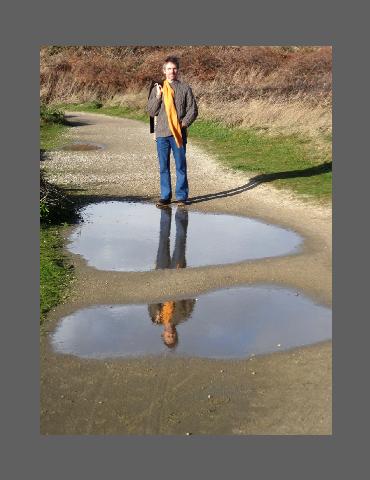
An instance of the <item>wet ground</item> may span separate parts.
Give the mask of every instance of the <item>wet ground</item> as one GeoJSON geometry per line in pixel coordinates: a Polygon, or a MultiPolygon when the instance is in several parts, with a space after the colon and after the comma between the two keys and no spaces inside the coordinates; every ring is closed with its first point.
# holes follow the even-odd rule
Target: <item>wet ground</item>
{"type": "MultiPolygon", "coordinates": [[[[224,214],[258,220],[266,226],[278,225],[304,239],[304,243],[298,244],[281,256],[244,260],[240,258],[234,263],[199,265],[192,268],[156,268],[146,271],[111,271],[89,266],[82,254],[68,253],[76,268],[74,292],[66,302],[50,313],[41,342],[41,433],[46,434],[212,434],[327,434],[331,432],[331,341],[326,341],[309,346],[285,350],[290,331],[299,325],[293,320],[296,310],[308,310],[305,326],[321,322],[329,332],[331,297],[331,212],[327,209],[300,202],[266,184],[245,192],[240,187],[249,183],[249,177],[224,170],[189,140],[188,161],[191,196],[203,196],[202,202],[189,207],[187,242],[191,243],[190,237],[193,214],[224,214]],[[182,348],[198,337],[196,329],[206,314],[208,319],[202,332],[211,343],[210,336],[218,334],[209,327],[212,315],[225,336],[227,321],[221,319],[220,305],[213,309],[213,300],[226,289],[265,292],[254,306],[248,293],[240,299],[245,308],[237,314],[239,330],[246,322],[257,339],[259,326],[272,333],[271,342],[277,351],[267,355],[233,358],[208,358],[180,353],[182,348]],[[58,354],[50,342],[51,336],[64,328],[62,319],[74,319],[59,347],[71,345],[68,340],[88,335],[83,327],[86,312],[94,312],[88,333],[94,344],[94,328],[101,329],[103,323],[112,326],[112,337],[120,340],[121,326],[130,322],[125,316],[130,308],[134,309],[143,332],[150,331],[162,352],[148,356],[115,357],[110,359],[79,357],[77,350],[58,354]],[[165,347],[162,335],[167,325],[167,340],[175,338],[167,318],[174,318],[178,300],[195,300],[190,317],[176,325],[178,340],[176,348],[165,347]],[[274,312],[284,328],[285,339],[277,340],[274,319],[274,312]],[[257,317],[246,319],[246,314],[252,305],[257,317]],[[231,196],[227,193],[236,189],[241,193],[231,196]],[[291,304],[290,317],[284,308],[291,304]],[[272,297],[277,301],[267,308],[272,297]],[[207,193],[216,195],[207,200],[207,193]]],[[[70,141],[105,143],[105,150],[87,152],[55,151],[43,163],[52,181],[96,197],[137,197],[153,203],[158,196],[158,178],[155,148],[146,125],[128,120],[95,115],[74,113],[73,118],[82,125],[72,129],[70,141]]],[[[161,221],[158,217],[151,236],[154,265],[160,242],[161,221]]],[[[176,241],[176,208],[171,219],[170,256],[174,253],[176,241]]],[[[98,343],[91,349],[103,353],[107,347],[98,343]]],[[[304,335],[308,342],[330,337],[318,336],[313,340],[304,335]]],[[[72,232],[66,229],[66,243],[72,232]]],[[[244,334],[246,345],[251,338],[244,334]]],[[[235,318],[227,312],[223,317],[235,318]]]]}
{"type": "MultiPolygon", "coordinates": [[[[309,299],[294,291],[270,286],[252,286],[217,291],[192,298],[168,298],[144,305],[97,305],[78,310],[63,318],[52,337],[52,342],[56,352],[88,358],[108,358],[163,354],[171,350],[171,354],[212,358],[235,358],[277,351],[331,339],[331,316],[330,309],[316,305],[309,299]]],[[[156,208],[152,203],[110,201],[90,204],[81,209],[81,221],[69,237],[68,250],[84,258],[89,266],[105,271],[136,271],[173,269],[178,271],[185,268],[216,264],[231,264],[247,260],[298,253],[303,239],[294,232],[247,217],[191,211],[183,207],[156,208]]]]}
{"type": "Polygon", "coordinates": [[[83,221],[70,236],[68,248],[72,253],[81,255],[89,265],[101,270],[124,271],[143,271],[164,268],[179,268],[234,263],[247,260],[298,253],[302,238],[294,232],[256,220],[239,216],[220,214],[213,214],[189,211],[185,208],[168,208],[158,209],[152,204],[121,202],[116,201],[91,204],[82,209],[81,214],[83,221]]]}

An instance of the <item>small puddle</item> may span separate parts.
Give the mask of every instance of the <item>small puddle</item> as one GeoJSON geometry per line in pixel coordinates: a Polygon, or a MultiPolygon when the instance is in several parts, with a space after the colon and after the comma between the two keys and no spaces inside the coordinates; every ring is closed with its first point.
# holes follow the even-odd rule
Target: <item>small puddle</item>
{"type": "Polygon", "coordinates": [[[70,151],[85,151],[100,150],[105,148],[105,146],[101,144],[93,143],[89,142],[89,143],[76,142],[76,143],[66,145],[60,148],[63,150],[70,151]]]}
{"type": "Polygon", "coordinates": [[[291,290],[272,286],[248,286],[216,291],[193,298],[142,305],[102,305],[79,310],[61,320],[52,336],[52,344],[57,353],[70,354],[86,358],[111,358],[135,356],[172,354],[170,355],[216,358],[240,358],[312,344],[331,338],[331,309],[315,304],[312,300],[291,290]]]}
{"type": "Polygon", "coordinates": [[[214,214],[195,212],[182,208],[173,208],[159,209],[150,204],[113,201],[90,204],[81,210],[82,222],[71,234],[68,250],[84,257],[89,265],[101,270],[118,271],[146,271],[156,269],[193,267],[241,262],[246,260],[285,255],[298,252],[303,238],[292,231],[249,218],[223,214],[214,214]]]}

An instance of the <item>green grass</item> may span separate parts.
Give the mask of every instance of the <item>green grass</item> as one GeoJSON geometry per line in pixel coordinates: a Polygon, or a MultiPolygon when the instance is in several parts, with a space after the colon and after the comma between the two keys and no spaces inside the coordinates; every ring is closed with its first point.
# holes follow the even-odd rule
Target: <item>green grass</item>
{"type": "MultiPolygon", "coordinates": [[[[68,293],[71,278],[73,277],[73,270],[66,260],[63,254],[63,243],[60,231],[61,223],[57,223],[54,216],[50,221],[43,223],[40,227],[40,325],[44,323],[48,311],[60,303],[68,293]]],[[[40,126],[40,148],[47,150],[53,149],[61,145],[63,138],[63,134],[67,131],[68,126],[58,123],[47,123],[40,126]]]]}
{"type": "Polygon", "coordinates": [[[332,186],[331,158],[330,149],[330,139],[322,139],[326,147],[319,152],[310,140],[296,135],[284,136],[270,136],[261,134],[251,129],[229,128],[214,122],[201,120],[194,123],[190,130],[190,136],[207,151],[215,156],[223,164],[235,170],[260,174],[265,174],[265,181],[273,182],[273,186],[289,189],[303,196],[326,201],[331,198],[332,186]]]}
{"type": "Polygon", "coordinates": [[[61,302],[66,296],[68,292],[68,287],[73,276],[73,270],[66,260],[62,252],[63,243],[58,226],[49,226],[40,228],[40,324],[44,322],[47,312],[61,302]]]}
{"type": "Polygon", "coordinates": [[[68,130],[68,126],[60,124],[51,123],[51,124],[40,125],[40,148],[47,150],[51,150],[57,148],[62,145],[63,138],[63,134],[68,130]]]}
{"type": "MultiPolygon", "coordinates": [[[[291,190],[306,199],[312,199],[325,203],[330,202],[332,193],[331,150],[331,135],[325,135],[320,139],[321,149],[311,140],[297,135],[283,136],[272,136],[258,132],[252,129],[230,128],[214,121],[198,120],[189,128],[189,135],[192,140],[211,154],[224,165],[232,169],[258,175],[263,174],[262,182],[271,182],[275,187],[291,190]]],[[[64,104],[57,107],[69,110],[91,112],[148,121],[150,116],[140,111],[123,107],[96,107],[96,101],[85,104],[64,104]]]]}
{"type": "Polygon", "coordinates": [[[140,110],[132,108],[120,106],[98,106],[102,104],[95,102],[86,102],[88,103],[72,104],[58,104],[57,108],[70,111],[81,111],[95,113],[99,113],[108,115],[145,121],[149,120],[148,114],[144,113],[140,110]]]}

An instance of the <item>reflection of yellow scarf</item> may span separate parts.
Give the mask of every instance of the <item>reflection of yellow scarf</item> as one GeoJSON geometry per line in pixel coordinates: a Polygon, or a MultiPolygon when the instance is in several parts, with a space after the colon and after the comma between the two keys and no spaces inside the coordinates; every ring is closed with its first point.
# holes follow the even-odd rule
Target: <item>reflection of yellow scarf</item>
{"type": "Polygon", "coordinates": [[[173,316],[175,308],[175,302],[171,301],[166,301],[168,302],[164,302],[160,313],[161,323],[166,324],[171,323],[173,316]]]}
{"type": "Polygon", "coordinates": [[[167,116],[169,128],[173,135],[175,139],[177,146],[180,147],[183,145],[181,130],[181,127],[179,122],[175,105],[174,100],[174,90],[170,86],[168,80],[164,80],[163,87],[163,99],[167,116]]]}

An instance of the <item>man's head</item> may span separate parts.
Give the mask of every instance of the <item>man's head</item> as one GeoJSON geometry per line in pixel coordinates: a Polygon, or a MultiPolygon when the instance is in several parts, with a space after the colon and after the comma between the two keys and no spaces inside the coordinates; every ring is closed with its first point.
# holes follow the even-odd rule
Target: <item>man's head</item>
{"type": "Polygon", "coordinates": [[[162,334],[162,337],[165,344],[168,348],[173,348],[177,345],[178,341],[178,337],[177,332],[175,326],[174,326],[170,324],[166,325],[162,334]]]}
{"type": "Polygon", "coordinates": [[[163,71],[165,75],[170,84],[173,80],[177,80],[178,73],[179,67],[179,62],[178,58],[173,56],[168,56],[165,60],[163,67],[163,71]]]}

